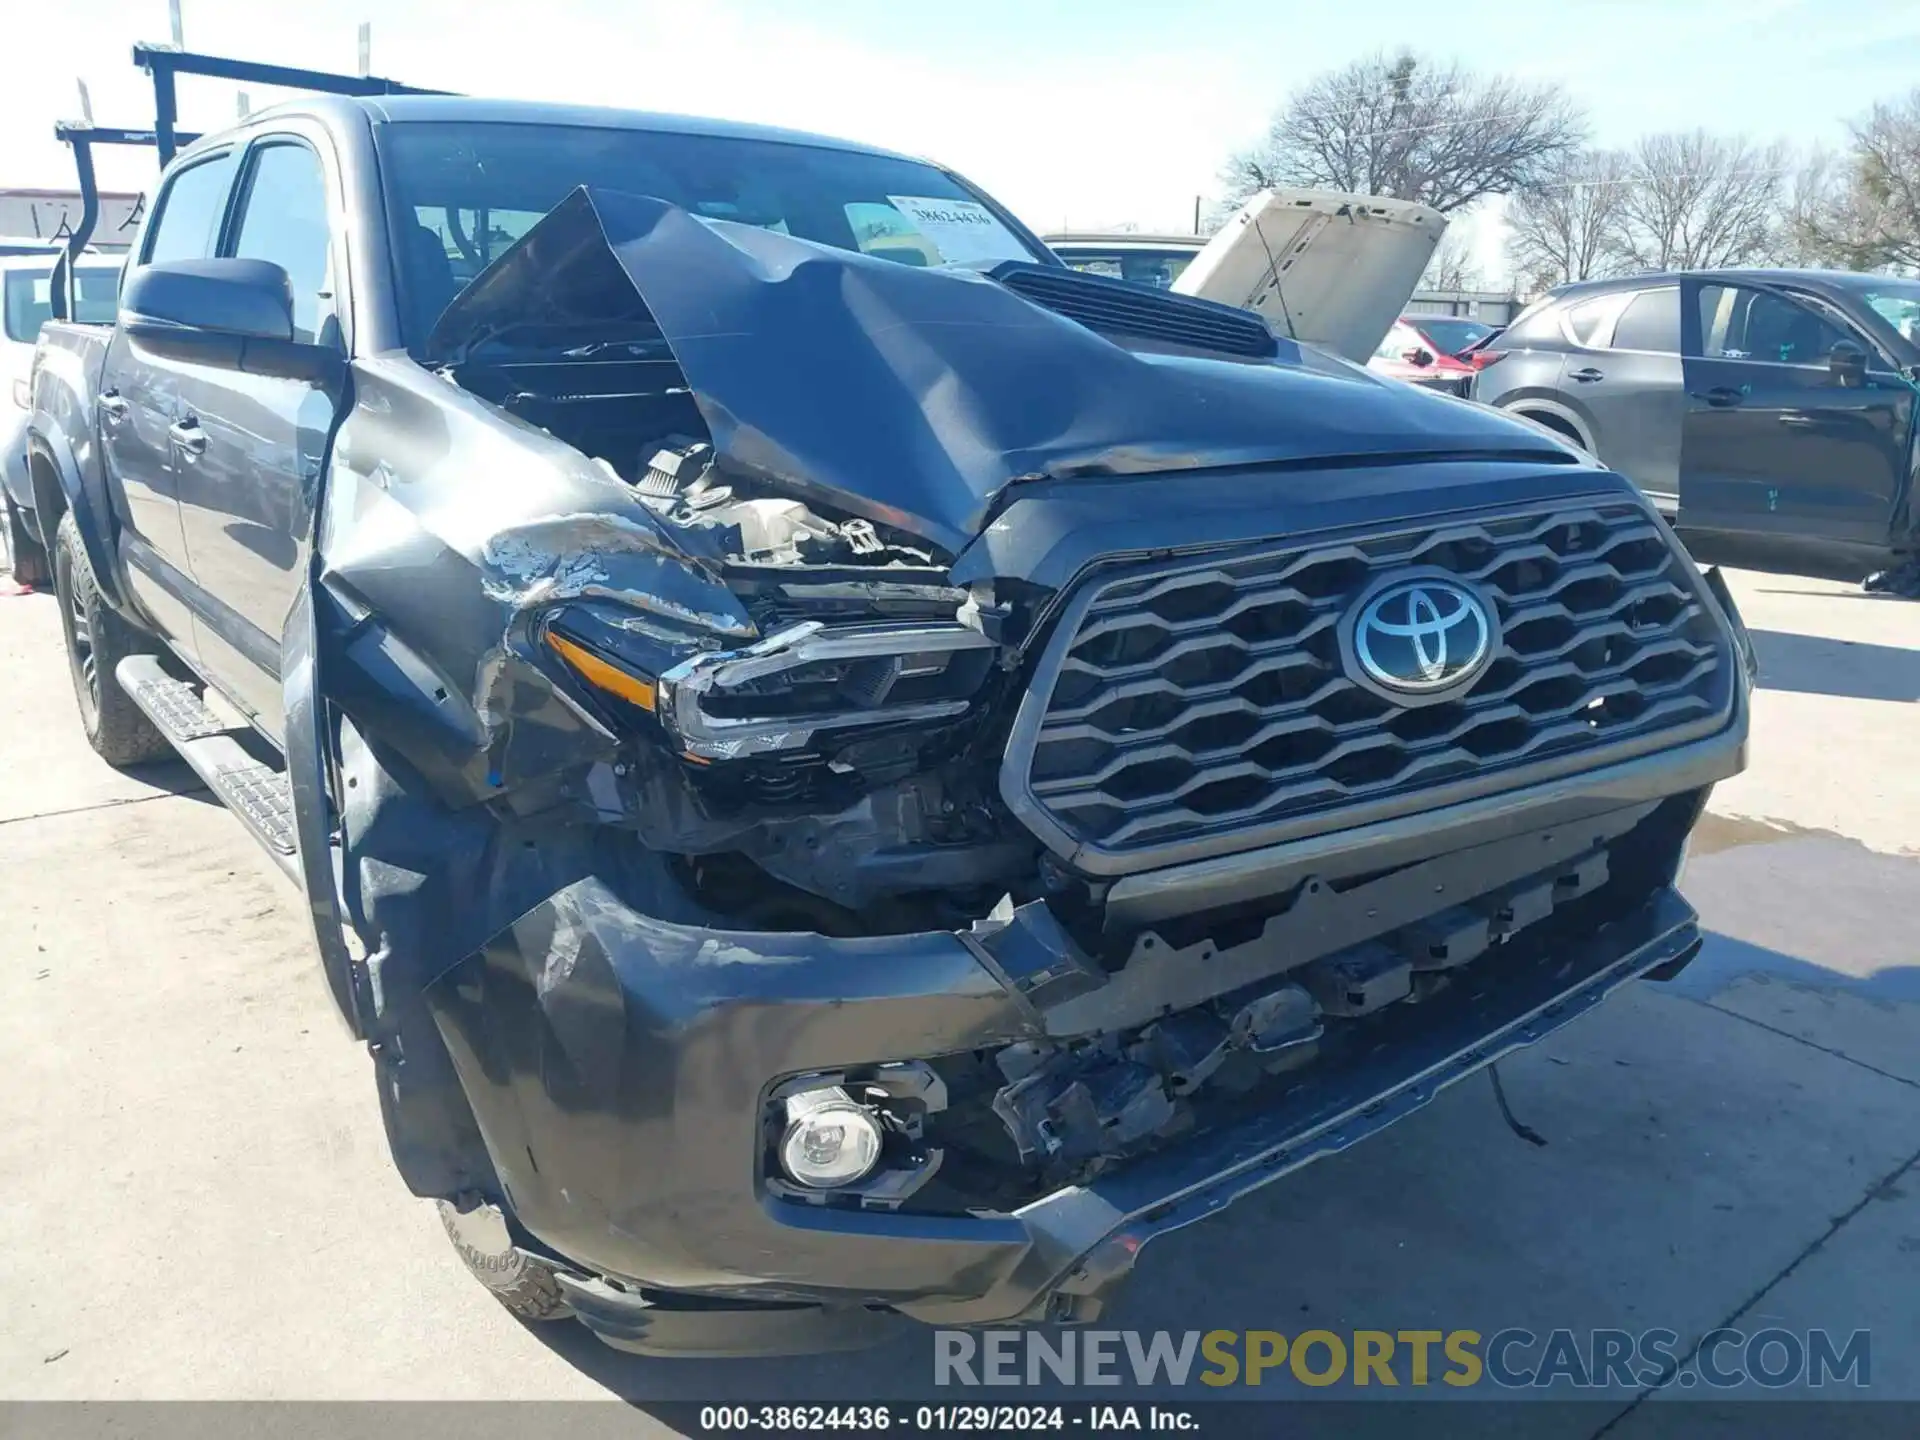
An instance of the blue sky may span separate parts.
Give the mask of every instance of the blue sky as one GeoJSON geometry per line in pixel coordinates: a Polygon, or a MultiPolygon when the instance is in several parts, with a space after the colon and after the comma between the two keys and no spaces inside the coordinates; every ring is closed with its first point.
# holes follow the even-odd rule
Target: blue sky
{"type": "MultiPolygon", "coordinates": [[[[373,18],[373,69],[415,83],[457,90],[719,115],[841,134],[935,157],[962,170],[1041,230],[1131,222],[1145,229],[1186,228],[1196,195],[1212,194],[1223,157],[1254,136],[1293,84],[1373,49],[1406,46],[1491,69],[1562,82],[1589,110],[1597,142],[1623,145],[1642,132],[1699,126],[1800,143],[1842,141],[1847,117],[1920,83],[1920,0],[1356,0],[1217,0],[1180,6],[1133,0],[977,0],[923,6],[894,0],[839,0],[807,7],[765,0],[393,0],[352,8],[268,0],[182,0],[189,47],[321,68],[353,68],[358,19],[373,18]]],[[[100,123],[150,124],[151,102],[127,56],[134,39],[167,39],[166,0],[88,0],[83,4],[27,6],[10,24],[8,82],[0,94],[0,186],[70,186],[71,163],[51,138],[51,121],[77,113],[75,75],[87,79],[100,123]]],[[[183,95],[183,124],[216,127],[235,116],[234,85],[190,79],[183,95]]],[[[150,154],[108,155],[101,178],[110,188],[143,188],[153,176],[150,154]]],[[[1497,224],[1470,221],[1484,265],[1498,265],[1497,224]]],[[[255,108],[278,97],[254,89],[255,108]]]]}

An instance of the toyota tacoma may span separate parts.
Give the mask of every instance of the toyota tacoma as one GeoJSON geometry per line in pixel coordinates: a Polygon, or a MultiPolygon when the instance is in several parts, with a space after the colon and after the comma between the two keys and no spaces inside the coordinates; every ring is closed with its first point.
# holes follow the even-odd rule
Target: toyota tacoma
{"type": "Polygon", "coordinates": [[[87,737],[109,763],[183,755],[299,885],[332,998],[369,1051],[392,1158],[481,1280],[524,1318],[576,1317],[611,1344],[648,1353],[751,1353],[859,1344],[896,1325],[1090,1320],[1148,1242],[1381,1128],[1639,976],[1672,974],[1701,943],[1675,878],[1710,786],[1743,766],[1751,670],[1733,606],[1629,482],[1530,424],[1374,377],[1235,308],[1068,270],[996,202],[937,165],[813,136],[629,113],[402,95],[296,101],[191,144],[168,167],[129,263],[115,325],[48,324],[32,375],[27,458],[87,737]]]}

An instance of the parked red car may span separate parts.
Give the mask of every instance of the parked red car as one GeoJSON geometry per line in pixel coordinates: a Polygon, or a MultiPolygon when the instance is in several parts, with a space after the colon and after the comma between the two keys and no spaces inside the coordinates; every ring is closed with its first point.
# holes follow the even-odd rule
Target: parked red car
{"type": "Polygon", "coordinates": [[[1368,368],[1406,382],[1464,396],[1479,365],[1472,354],[1463,354],[1496,333],[1496,327],[1481,321],[1456,316],[1403,314],[1388,332],[1368,362],[1368,368]]]}

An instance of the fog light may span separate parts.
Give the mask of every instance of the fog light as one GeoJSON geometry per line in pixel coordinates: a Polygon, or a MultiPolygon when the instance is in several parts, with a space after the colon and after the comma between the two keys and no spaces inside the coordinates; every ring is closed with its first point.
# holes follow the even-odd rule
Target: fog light
{"type": "Polygon", "coordinates": [[[852,1100],[842,1088],[831,1087],[794,1094],[786,1099],[788,1124],[780,1146],[780,1165],[794,1181],[813,1189],[827,1189],[853,1184],[870,1174],[879,1162],[882,1140],[879,1123],[872,1111],[852,1100]]]}

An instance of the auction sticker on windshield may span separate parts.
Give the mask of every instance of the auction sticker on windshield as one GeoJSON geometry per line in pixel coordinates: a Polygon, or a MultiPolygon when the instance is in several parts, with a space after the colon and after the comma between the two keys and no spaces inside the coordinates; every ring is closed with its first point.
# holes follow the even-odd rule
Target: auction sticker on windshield
{"type": "Polygon", "coordinates": [[[936,248],[947,263],[1032,258],[1024,244],[987,208],[975,200],[889,195],[886,199],[936,248]]]}

